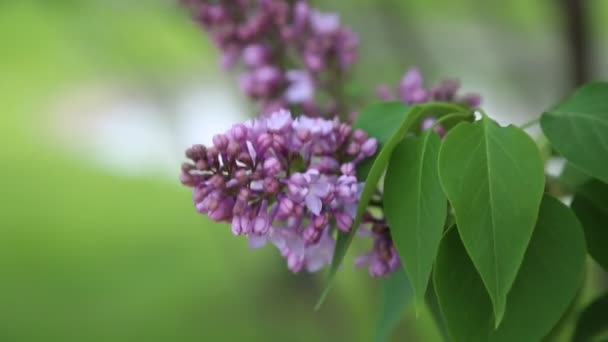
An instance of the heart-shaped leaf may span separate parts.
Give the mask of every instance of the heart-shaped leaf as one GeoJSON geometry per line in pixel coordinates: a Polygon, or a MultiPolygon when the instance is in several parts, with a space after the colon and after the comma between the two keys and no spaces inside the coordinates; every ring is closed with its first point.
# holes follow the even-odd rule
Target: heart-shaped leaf
{"type": "Polygon", "coordinates": [[[548,334],[566,311],[577,292],[583,277],[586,252],[584,238],[580,224],[570,209],[552,197],[544,196],[536,226],[517,277],[509,294],[504,319],[499,328],[495,330],[492,317],[492,303],[476,270],[461,241],[457,230],[452,229],[442,242],[436,264],[434,275],[434,281],[442,313],[450,334],[454,340],[471,342],[480,341],[539,341],[548,334]]]}
{"type": "Polygon", "coordinates": [[[608,184],[595,180],[580,187],[575,196],[571,206],[581,222],[584,229],[589,253],[606,271],[608,268],[608,184]]]}
{"type": "Polygon", "coordinates": [[[428,130],[418,137],[408,137],[399,143],[392,154],[387,170],[384,183],[384,207],[386,218],[390,228],[392,238],[407,274],[412,284],[417,308],[423,303],[429,279],[442,235],[447,212],[447,200],[440,185],[437,167],[437,163],[441,141],[438,135],[432,130],[428,130]]]}
{"type": "Polygon", "coordinates": [[[608,183],[608,83],[594,82],[580,88],[570,97],[553,109],[542,114],[540,125],[544,133],[554,148],[572,163],[588,174],[603,181],[608,183]]]}
{"type": "Polygon", "coordinates": [[[457,226],[464,245],[480,275],[493,302],[496,328],[501,323],[506,304],[506,297],[515,279],[534,228],[544,188],[544,169],[539,152],[533,140],[519,128],[513,126],[501,127],[495,122],[485,116],[482,120],[472,123],[463,122],[449,132],[442,143],[439,159],[439,173],[442,186],[455,212],[457,226]]]}

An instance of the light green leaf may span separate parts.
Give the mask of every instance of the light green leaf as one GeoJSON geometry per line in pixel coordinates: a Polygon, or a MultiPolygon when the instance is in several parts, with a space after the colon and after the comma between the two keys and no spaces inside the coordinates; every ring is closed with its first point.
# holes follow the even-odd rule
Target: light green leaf
{"type": "MultiPolygon", "coordinates": [[[[381,103],[377,103],[367,106],[358,116],[353,125],[353,129],[363,129],[370,137],[374,137],[378,143],[380,149],[396,132],[408,113],[409,109],[406,105],[401,102],[385,102],[381,103]]],[[[357,167],[357,175],[360,180],[365,180],[375,160],[376,156],[363,160],[357,167]]]]}
{"type": "Polygon", "coordinates": [[[582,224],[584,229],[589,253],[604,269],[608,271],[608,184],[595,180],[580,187],[577,192],[571,205],[572,208],[578,217],[582,224]]]}
{"type": "Polygon", "coordinates": [[[586,173],[605,182],[608,182],[608,83],[597,82],[588,84],[580,88],[570,97],[553,109],[544,113],[541,118],[541,128],[555,149],[567,159],[586,173]]]}
{"type": "Polygon", "coordinates": [[[387,170],[384,183],[384,206],[386,218],[390,228],[391,235],[414,291],[417,309],[423,303],[429,279],[442,235],[447,213],[447,199],[444,194],[438,177],[437,164],[441,142],[439,136],[432,130],[428,130],[418,137],[409,137],[399,142],[392,155],[387,170]]]}
{"type": "Polygon", "coordinates": [[[495,331],[492,316],[492,303],[477,272],[461,241],[457,230],[451,230],[441,243],[434,274],[434,281],[442,313],[451,336],[456,341],[502,341],[506,342],[521,341],[540,341],[556,325],[575,297],[583,278],[586,252],[584,239],[581,226],[570,209],[552,197],[544,196],[537,224],[519,272],[508,297],[505,314],[502,324],[495,331]]]}
{"type": "Polygon", "coordinates": [[[442,143],[439,159],[439,173],[442,186],[455,212],[457,226],[465,246],[487,289],[493,304],[495,319],[494,323],[497,328],[503,317],[506,304],[506,297],[515,279],[534,228],[544,188],[544,170],[539,152],[533,140],[519,128],[513,126],[501,127],[487,116],[475,123],[461,123],[449,132],[442,143]]]}
{"type": "Polygon", "coordinates": [[[386,278],[381,278],[379,316],[374,337],[374,341],[386,341],[402,319],[406,309],[412,298],[412,288],[404,271],[400,269],[386,278]]]}
{"type": "Polygon", "coordinates": [[[604,341],[608,336],[608,294],[606,294],[597,299],[585,308],[583,312],[580,314],[573,340],[574,342],[604,341]]]}
{"type": "Polygon", "coordinates": [[[329,272],[328,283],[317,304],[316,309],[320,308],[332,285],[333,279],[361,223],[362,218],[374,193],[376,192],[378,183],[389,161],[389,159],[395,147],[404,137],[415,121],[422,109],[418,106],[413,106],[405,117],[399,128],[388,141],[380,150],[370,169],[363,188],[361,194],[353,224],[349,233],[339,233],[332,261],[329,272]]]}

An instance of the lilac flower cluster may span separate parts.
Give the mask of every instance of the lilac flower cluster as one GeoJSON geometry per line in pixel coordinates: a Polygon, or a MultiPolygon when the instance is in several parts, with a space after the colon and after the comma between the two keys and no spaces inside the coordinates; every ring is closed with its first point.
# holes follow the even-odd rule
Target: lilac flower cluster
{"type": "Polygon", "coordinates": [[[457,95],[460,85],[459,81],[450,79],[444,80],[438,85],[427,89],[424,86],[424,80],[419,70],[413,67],[404,74],[399,83],[396,94],[393,91],[388,85],[379,85],[376,90],[378,97],[387,101],[399,100],[407,104],[423,103],[432,101],[453,102],[462,103],[474,108],[479,106],[481,102],[481,97],[477,94],[473,94],[457,95]]]}
{"type": "Polygon", "coordinates": [[[357,58],[358,38],[349,28],[341,26],[339,16],[333,13],[324,13],[312,8],[303,0],[294,1],[284,0],[183,0],[191,8],[195,18],[209,34],[222,53],[222,65],[228,69],[241,61],[247,70],[240,75],[240,86],[247,95],[259,104],[262,112],[268,114],[282,108],[298,108],[309,115],[331,117],[345,110],[345,102],[340,93],[345,74],[357,58]],[[327,99],[325,104],[319,104],[319,98],[327,99]]]}
{"type": "Polygon", "coordinates": [[[303,116],[293,119],[288,111],[282,110],[235,126],[224,134],[214,136],[212,146],[194,145],[186,151],[186,156],[192,161],[182,165],[181,182],[193,188],[193,198],[197,210],[216,221],[230,222],[234,235],[247,235],[251,248],[261,247],[269,241],[275,245],[286,259],[290,270],[297,272],[305,268],[311,272],[317,271],[331,261],[335,242],[332,236],[332,225],[343,231],[350,231],[362,186],[356,178],[355,167],[357,163],[375,154],[378,142],[361,130],[354,130],[347,124],[332,120],[303,116]]]}

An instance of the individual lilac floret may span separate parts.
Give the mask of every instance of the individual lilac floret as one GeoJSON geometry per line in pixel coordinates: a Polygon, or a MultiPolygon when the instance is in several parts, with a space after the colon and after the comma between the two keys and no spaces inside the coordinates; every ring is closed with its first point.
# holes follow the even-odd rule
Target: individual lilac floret
{"type": "Polygon", "coordinates": [[[325,13],[310,7],[307,1],[275,0],[182,0],[192,11],[196,21],[210,34],[212,40],[221,52],[221,65],[230,69],[241,61],[246,70],[238,77],[242,91],[259,105],[262,112],[266,114],[271,113],[279,108],[296,105],[305,110],[308,115],[330,117],[334,116],[339,110],[344,110],[348,103],[334,91],[342,87],[346,74],[357,58],[358,38],[349,28],[343,26],[338,15],[334,13],[325,13]],[[321,104],[318,99],[327,99],[321,104]]]}
{"type": "Polygon", "coordinates": [[[270,242],[276,246],[287,260],[289,269],[295,272],[305,269],[312,272],[318,270],[331,261],[335,242],[332,237],[332,226],[346,232],[350,231],[362,186],[355,176],[355,165],[376,152],[377,142],[361,130],[353,130],[349,125],[338,121],[304,116],[293,119],[289,111],[281,110],[270,115],[236,125],[223,134],[215,135],[211,146],[194,145],[185,152],[190,162],[183,164],[180,180],[183,184],[193,188],[193,198],[196,210],[215,221],[230,222],[233,235],[247,235],[250,247],[257,248],[270,242]]]}

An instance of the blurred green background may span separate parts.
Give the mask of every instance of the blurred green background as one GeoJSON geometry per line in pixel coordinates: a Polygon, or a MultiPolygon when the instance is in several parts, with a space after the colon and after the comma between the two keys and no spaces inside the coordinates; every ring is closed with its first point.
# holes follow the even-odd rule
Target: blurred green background
{"type": "MultiPolygon", "coordinates": [[[[318,313],[312,308],[323,287],[323,276],[291,275],[275,249],[249,250],[244,239],[234,238],[227,226],[214,224],[194,212],[189,190],[180,186],[177,177],[183,149],[191,143],[208,141],[211,134],[252,113],[239,95],[234,76],[218,71],[217,53],[186,13],[174,1],[67,1],[0,0],[0,293],[0,341],[370,341],[377,310],[376,281],[346,264],[325,307],[318,313]]],[[[426,0],[400,1],[361,0],[336,3],[314,2],[323,9],[340,11],[343,20],[361,34],[362,54],[352,87],[368,97],[378,82],[396,83],[407,66],[418,65],[433,81],[442,76],[460,77],[467,91],[477,91],[484,95],[487,112],[505,122],[523,122],[557,100],[576,84],[567,34],[567,12],[559,1],[512,0],[503,2],[426,0]]],[[[586,75],[596,79],[608,79],[608,1],[586,1],[586,75]]],[[[439,339],[432,322],[423,312],[417,320],[411,311],[397,332],[395,340],[431,341],[439,339]]]]}

